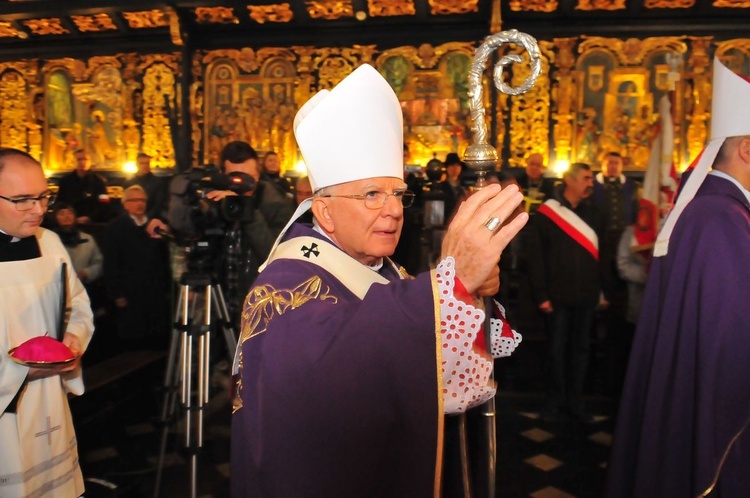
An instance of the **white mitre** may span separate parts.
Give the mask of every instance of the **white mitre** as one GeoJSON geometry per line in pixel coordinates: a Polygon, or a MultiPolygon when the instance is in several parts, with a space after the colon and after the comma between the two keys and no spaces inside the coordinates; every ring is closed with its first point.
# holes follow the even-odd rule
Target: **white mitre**
{"type": "MultiPolygon", "coordinates": [[[[403,119],[401,107],[396,94],[379,72],[370,65],[364,64],[356,69],[331,90],[321,90],[308,100],[296,114],[293,128],[297,142],[305,163],[313,192],[333,185],[375,177],[392,177],[403,179],[403,119]]],[[[311,207],[312,199],[308,199],[299,205],[292,218],[281,233],[269,255],[269,260],[278,244],[294,221],[311,207]]]]}
{"type": "Polygon", "coordinates": [[[667,255],[669,240],[677,221],[687,205],[691,202],[704,180],[726,138],[738,136],[750,135],[750,82],[724,66],[717,57],[714,61],[713,68],[713,85],[711,127],[711,135],[710,140],[701,155],[697,164],[689,176],[687,182],[681,190],[674,207],[668,216],[658,236],[654,249],[654,257],[667,255]]]}
{"type": "Polygon", "coordinates": [[[403,122],[401,106],[395,93],[387,82],[376,69],[366,64],[359,67],[330,91],[322,90],[312,97],[298,112],[294,121],[294,133],[305,163],[314,192],[322,188],[342,183],[376,177],[394,177],[403,179],[403,122]]]}

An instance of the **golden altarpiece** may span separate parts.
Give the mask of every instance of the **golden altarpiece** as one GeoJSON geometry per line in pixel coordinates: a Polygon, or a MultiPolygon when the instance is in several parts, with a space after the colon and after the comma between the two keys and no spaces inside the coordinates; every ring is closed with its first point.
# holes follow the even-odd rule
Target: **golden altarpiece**
{"type": "MultiPolygon", "coordinates": [[[[435,153],[440,159],[453,150],[462,153],[471,139],[467,109],[467,73],[476,43],[451,42],[438,45],[402,46],[381,51],[376,45],[355,45],[347,47],[306,46],[229,49],[194,52],[190,65],[189,109],[181,109],[180,81],[183,66],[180,52],[156,54],[125,53],[87,58],[29,59],[0,63],[0,145],[25,149],[40,160],[50,175],[73,168],[72,151],[84,147],[96,169],[119,171],[141,151],[151,155],[154,168],[174,168],[175,154],[171,126],[180,121],[185,112],[190,112],[192,164],[214,163],[223,145],[232,140],[247,140],[261,153],[274,150],[280,153],[285,170],[293,167],[299,159],[292,129],[295,112],[315,91],[333,86],[361,63],[373,64],[394,88],[403,106],[405,138],[414,163],[425,164],[435,153]]],[[[585,161],[596,168],[605,151],[618,151],[625,157],[627,170],[644,170],[657,117],[657,103],[664,94],[672,94],[676,142],[675,162],[684,168],[702,148],[710,131],[711,57],[716,56],[737,73],[750,76],[750,40],[684,36],[627,39],[583,36],[539,40],[543,58],[543,74],[531,92],[515,98],[485,90],[488,120],[504,166],[522,166],[525,155],[538,150],[551,162],[585,161]]],[[[526,78],[527,66],[517,64],[510,71],[515,86],[526,78]]]]}

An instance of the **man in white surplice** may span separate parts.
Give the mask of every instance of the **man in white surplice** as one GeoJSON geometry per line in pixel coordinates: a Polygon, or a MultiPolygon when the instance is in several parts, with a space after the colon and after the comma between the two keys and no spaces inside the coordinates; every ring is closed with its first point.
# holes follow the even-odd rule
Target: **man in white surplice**
{"type": "Polygon", "coordinates": [[[84,490],[78,459],[76,440],[67,399],[68,392],[79,396],[84,391],[79,356],[86,349],[93,331],[92,315],[88,297],[72,266],[67,252],[56,234],[39,226],[50,199],[50,192],[40,164],[26,153],[12,149],[0,149],[0,461],[0,496],[4,498],[36,497],[43,498],[67,498],[80,496],[84,490]],[[66,295],[66,307],[71,310],[62,340],[79,358],[67,365],[34,368],[16,363],[9,357],[8,351],[33,337],[48,334],[59,339],[61,324],[61,299],[66,295]],[[65,293],[62,283],[63,263],[66,263],[65,293]]]}

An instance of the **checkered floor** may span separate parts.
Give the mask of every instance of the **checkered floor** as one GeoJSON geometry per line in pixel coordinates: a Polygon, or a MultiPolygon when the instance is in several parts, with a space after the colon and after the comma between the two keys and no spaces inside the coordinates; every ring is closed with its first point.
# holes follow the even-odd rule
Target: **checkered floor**
{"type": "MultiPolygon", "coordinates": [[[[596,416],[594,423],[586,424],[563,418],[555,422],[542,421],[537,411],[544,401],[539,395],[506,391],[497,398],[498,475],[497,480],[497,497],[565,498],[601,496],[611,440],[613,402],[609,399],[589,399],[589,405],[596,416]]],[[[86,395],[72,403],[78,434],[81,463],[87,482],[87,498],[112,497],[153,497],[162,433],[159,421],[161,395],[146,386],[160,385],[161,366],[155,365],[153,369],[131,377],[125,382],[86,395]]],[[[229,399],[224,382],[214,380],[211,399],[205,410],[204,448],[197,457],[196,496],[203,498],[225,498],[229,491],[229,399]]],[[[191,456],[183,449],[184,427],[182,420],[168,425],[160,497],[191,496],[191,456]]]]}
{"type": "Polygon", "coordinates": [[[543,405],[543,398],[534,395],[514,393],[501,394],[497,401],[498,419],[498,470],[497,497],[563,498],[576,497],[601,497],[606,470],[606,465],[612,440],[613,420],[613,403],[607,399],[592,399],[588,401],[594,415],[594,423],[586,424],[564,417],[554,422],[542,421],[537,408],[543,405]]]}

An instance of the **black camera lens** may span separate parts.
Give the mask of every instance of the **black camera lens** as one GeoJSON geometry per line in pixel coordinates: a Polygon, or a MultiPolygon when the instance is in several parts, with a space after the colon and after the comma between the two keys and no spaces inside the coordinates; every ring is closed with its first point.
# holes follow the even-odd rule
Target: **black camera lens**
{"type": "Polygon", "coordinates": [[[239,196],[228,196],[221,200],[220,205],[220,211],[223,218],[228,221],[236,221],[241,219],[244,211],[244,199],[239,196]]]}

